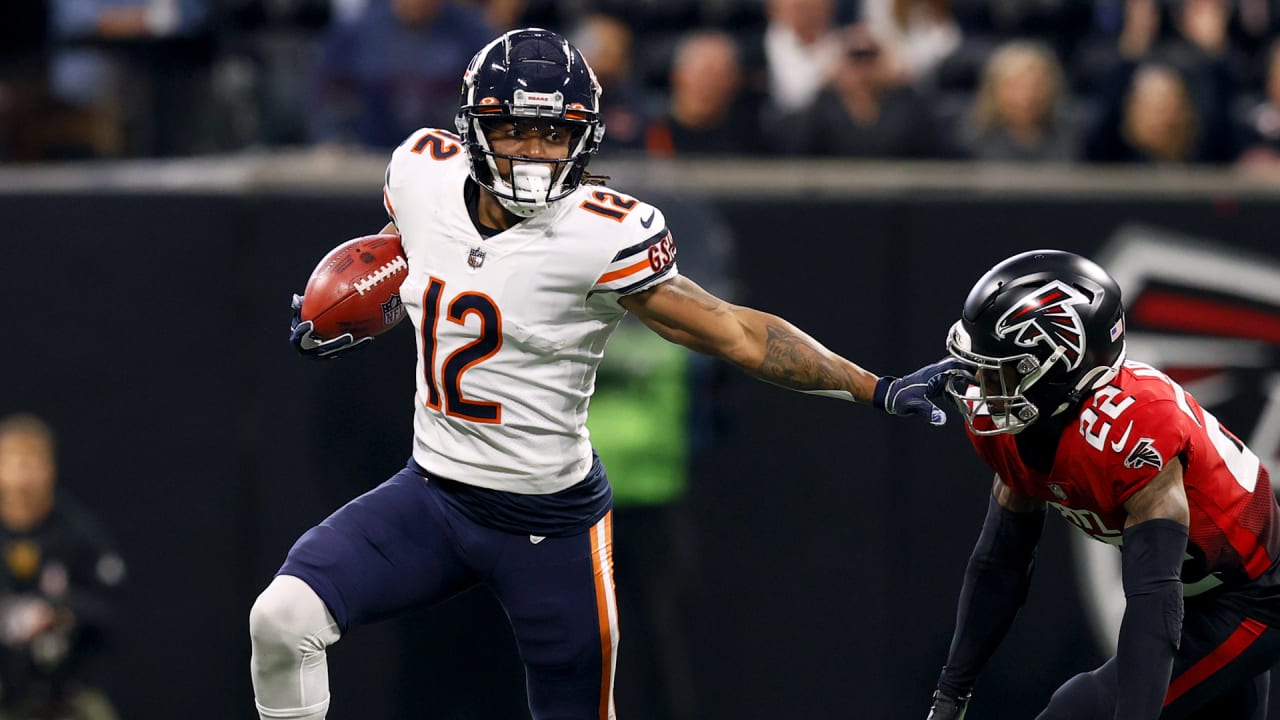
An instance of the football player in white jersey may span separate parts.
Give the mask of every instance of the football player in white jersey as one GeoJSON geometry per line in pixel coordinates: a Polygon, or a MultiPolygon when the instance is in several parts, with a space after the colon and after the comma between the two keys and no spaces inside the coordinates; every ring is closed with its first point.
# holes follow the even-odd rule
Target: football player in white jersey
{"type": "MultiPolygon", "coordinates": [[[[418,354],[413,453],[406,469],[348,504],[301,537],[251,611],[252,675],[260,717],[323,719],[329,703],[325,650],[349,627],[435,603],[480,582],[492,589],[509,615],[526,670],[530,709],[534,720],[613,719],[613,677],[618,631],[611,558],[611,493],[603,467],[590,446],[585,423],[597,367],[611,333],[627,311],[672,342],[727,360],[760,379],[796,390],[865,403],[892,414],[918,415],[940,425],[946,418],[932,400],[950,363],[931,365],[903,378],[879,377],[833,353],[780,317],[725,303],[677,272],[675,244],[659,209],[601,185],[585,171],[604,134],[599,113],[600,87],[582,55],[555,32],[526,28],[506,33],[479,51],[466,70],[456,132],[429,128],[414,132],[394,153],[387,170],[383,199],[392,221],[383,231],[400,233],[410,269],[400,293],[417,332],[418,354]]],[[[331,358],[368,342],[372,338],[316,338],[309,322],[298,322],[296,298],[292,343],[305,354],[331,358]]]]}

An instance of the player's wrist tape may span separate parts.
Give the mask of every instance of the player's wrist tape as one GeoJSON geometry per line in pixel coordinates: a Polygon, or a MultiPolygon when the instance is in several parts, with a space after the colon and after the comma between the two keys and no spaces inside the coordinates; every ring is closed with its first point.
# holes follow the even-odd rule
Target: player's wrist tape
{"type": "Polygon", "coordinates": [[[807,394],[838,399],[856,403],[856,399],[850,392],[843,390],[806,390],[801,392],[807,394]]]}

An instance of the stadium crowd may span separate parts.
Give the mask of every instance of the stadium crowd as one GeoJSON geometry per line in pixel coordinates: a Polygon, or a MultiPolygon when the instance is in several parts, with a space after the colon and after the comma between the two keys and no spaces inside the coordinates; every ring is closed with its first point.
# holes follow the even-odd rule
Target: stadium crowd
{"type": "Polygon", "coordinates": [[[293,146],[390,148],[423,124],[451,128],[461,73],[469,57],[497,31],[528,24],[567,33],[591,61],[604,87],[608,154],[824,156],[893,159],[961,159],[1053,163],[1209,164],[1280,173],[1280,0],[548,0],[13,0],[0,7],[0,161],[19,162],[97,157],[169,157],[293,146]]]}

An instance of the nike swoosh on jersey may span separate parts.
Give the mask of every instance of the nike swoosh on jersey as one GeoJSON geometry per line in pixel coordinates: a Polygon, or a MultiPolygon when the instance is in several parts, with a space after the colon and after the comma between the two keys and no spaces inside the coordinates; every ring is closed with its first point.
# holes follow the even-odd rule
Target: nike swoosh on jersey
{"type": "Polygon", "coordinates": [[[544,540],[545,536],[530,535],[529,537],[531,544],[537,545],[544,540]]]}
{"type": "Polygon", "coordinates": [[[1126,445],[1134,422],[1130,421],[1122,437],[1117,441],[1113,441],[1111,444],[1113,451],[1118,453],[1122,452],[1126,445]]]}
{"type": "Polygon", "coordinates": [[[656,211],[651,211],[650,215],[647,218],[641,219],[642,226],[646,229],[650,228],[653,222],[656,215],[656,211]]]}

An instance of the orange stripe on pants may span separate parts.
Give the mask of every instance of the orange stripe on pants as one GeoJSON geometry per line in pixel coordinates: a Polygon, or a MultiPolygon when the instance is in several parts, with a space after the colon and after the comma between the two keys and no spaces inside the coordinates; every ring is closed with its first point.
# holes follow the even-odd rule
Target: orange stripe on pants
{"type": "Polygon", "coordinates": [[[601,643],[601,680],[599,714],[599,720],[612,720],[615,716],[613,702],[613,676],[616,657],[616,640],[614,635],[616,623],[616,603],[613,581],[612,540],[612,514],[610,510],[590,531],[592,546],[592,561],[594,576],[599,631],[601,643]]]}

